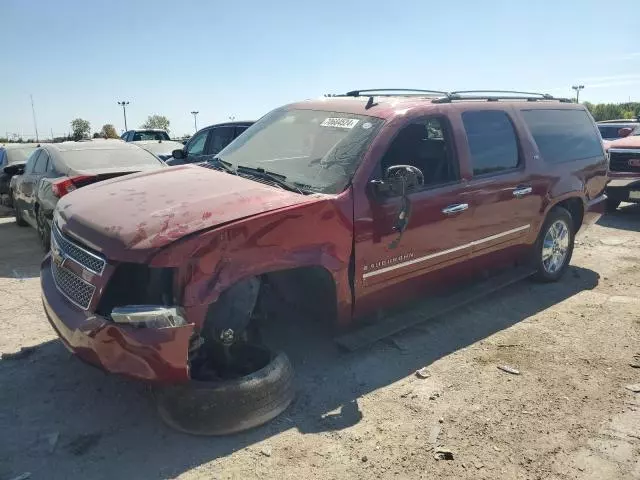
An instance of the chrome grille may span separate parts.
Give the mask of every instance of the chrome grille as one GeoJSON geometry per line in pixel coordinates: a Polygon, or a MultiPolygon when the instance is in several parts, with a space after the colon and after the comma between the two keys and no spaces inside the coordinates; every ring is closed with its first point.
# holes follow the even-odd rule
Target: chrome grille
{"type": "Polygon", "coordinates": [[[640,160],[640,150],[623,150],[609,149],[610,159],[610,171],[635,172],[640,172],[640,166],[632,166],[629,162],[634,159],[640,160]]]}
{"type": "Polygon", "coordinates": [[[58,290],[74,304],[83,309],[88,309],[95,291],[95,287],[65,268],[57,265],[56,261],[52,259],[51,264],[51,269],[54,281],[58,290]]]}
{"type": "Polygon", "coordinates": [[[55,223],[52,230],[52,232],[54,239],[61,251],[68,257],[74,260],[86,269],[95,274],[100,275],[103,273],[106,263],[104,259],[97,255],[81,247],[63,235],[55,223]]]}

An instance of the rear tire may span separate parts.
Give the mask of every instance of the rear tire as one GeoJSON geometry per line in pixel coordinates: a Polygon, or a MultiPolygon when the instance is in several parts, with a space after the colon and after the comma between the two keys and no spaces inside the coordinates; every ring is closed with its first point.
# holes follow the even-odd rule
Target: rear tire
{"type": "Polygon", "coordinates": [[[15,200],[12,194],[12,201],[14,209],[15,219],[17,225],[21,227],[25,227],[29,224],[24,220],[15,200]]]}
{"type": "Polygon", "coordinates": [[[608,197],[606,201],[606,211],[609,212],[615,212],[618,208],[621,203],[621,201],[608,197]]]}
{"type": "Polygon", "coordinates": [[[38,233],[42,247],[45,253],[48,253],[51,248],[51,232],[41,208],[38,208],[36,216],[37,222],[37,227],[38,233]]]}
{"type": "Polygon", "coordinates": [[[542,282],[554,282],[560,279],[567,269],[571,259],[574,247],[574,224],[571,214],[564,208],[556,206],[549,213],[546,218],[534,247],[533,262],[536,269],[535,279],[542,282]]]}
{"type": "Polygon", "coordinates": [[[169,426],[181,432],[197,435],[223,435],[235,433],[259,426],[273,419],[285,410],[294,398],[293,368],[288,358],[283,352],[270,359],[270,363],[253,373],[236,379],[208,381],[193,380],[185,384],[153,387],[154,395],[160,417],[169,426]]]}

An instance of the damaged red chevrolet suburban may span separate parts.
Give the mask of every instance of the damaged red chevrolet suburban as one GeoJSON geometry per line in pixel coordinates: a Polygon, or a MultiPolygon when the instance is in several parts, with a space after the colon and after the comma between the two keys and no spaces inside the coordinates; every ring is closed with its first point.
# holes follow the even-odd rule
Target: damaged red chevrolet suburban
{"type": "Polygon", "coordinates": [[[606,201],[607,159],[594,121],[582,106],[542,94],[489,92],[377,91],[356,91],[288,105],[268,113],[221,152],[200,165],[186,165],[109,180],[71,193],[58,202],[52,233],[52,250],[42,263],[41,278],[45,311],[64,344],[81,358],[108,371],[143,380],[168,383],[189,381],[202,349],[231,346],[251,336],[251,325],[278,303],[299,306],[308,315],[342,327],[379,310],[496,267],[529,262],[543,281],[555,281],[562,276],[571,258],[576,231],[600,217],[606,201]]]}

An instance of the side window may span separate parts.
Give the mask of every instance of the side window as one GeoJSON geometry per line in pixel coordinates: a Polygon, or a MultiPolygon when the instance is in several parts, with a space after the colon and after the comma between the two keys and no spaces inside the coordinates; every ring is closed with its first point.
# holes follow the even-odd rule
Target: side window
{"type": "Polygon", "coordinates": [[[48,161],[46,173],[50,175],[51,176],[57,175],[58,173],[55,168],[53,160],[49,157],[49,161],[48,161]]]}
{"type": "Polygon", "coordinates": [[[219,127],[212,130],[208,148],[209,154],[214,155],[218,153],[232,141],[234,137],[234,127],[219,127]]]}
{"type": "Polygon", "coordinates": [[[33,152],[29,157],[26,163],[25,168],[25,174],[28,174],[33,173],[37,161],[40,154],[41,150],[38,149],[33,152]]]}
{"type": "Polygon", "coordinates": [[[33,171],[34,174],[42,174],[46,172],[47,170],[49,157],[47,153],[43,150],[42,150],[34,166],[33,171]]]}
{"type": "Polygon", "coordinates": [[[450,134],[448,130],[448,124],[444,118],[434,117],[415,122],[402,128],[392,142],[382,159],[381,164],[382,172],[395,165],[410,165],[418,168],[422,171],[425,178],[425,187],[440,185],[456,181],[459,177],[457,158],[455,157],[450,134]]]}
{"type": "Polygon", "coordinates": [[[506,112],[500,111],[484,110],[486,111],[471,111],[463,112],[462,117],[470,152],[473,171],[473,175],[481,175],[491,173],[497,173],[518,167],[519,161],[519,151],[517,138],[513,125],[506,112]]]}
{"type": "Polygon", "coordinates": [[[187,146],[187,155],[192,156],[198,156],[203,154],[207,136],[210,130],[205,130],[197,133],[189,142],[187,146]]]}
{"type": "Polygon", "coordinates": [[[248,126],[236,126],[235,129],[234,138],[237,137],[243,133],[243,132],[249,128],[248,126]]]}
{"type": "Polygon", "coordinates": [[[572,109],[542,110],[523,110],[522,114],[544,161],[550,163],[558,163],[576,160],[603,156],[603,151],[597,131],[590,118],[585,111],[572,109]]]}

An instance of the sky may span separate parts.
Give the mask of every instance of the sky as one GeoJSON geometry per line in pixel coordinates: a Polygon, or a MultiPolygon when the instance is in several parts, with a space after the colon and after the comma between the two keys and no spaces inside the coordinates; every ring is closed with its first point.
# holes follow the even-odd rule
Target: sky
{"type": "Polygon", "coordinates": [[[198,127],[234,119],[255,119],[282,104],[360,88],[418,88],[450,91],[458,89],[504,89],[547,92],[557,96],[572,96],[571,85],[584,84],[580,99],[595,102],[640,101],[640,41],[637,37],[640,1],[536,0],[434,2],[425,0],[395,2],[380,0],[265,1],[111,0],[105,2],[68,0],[0,0],[0,136],[13,132],[26,138],[35,135],[30,99],[32,94],[40,138],[66,134],[74,117],[89,120],[94,132],[109,122],[120,132],[124,130],[123,111],[116,101],[127,100],[127,127],[139,127],[151,113],[168,116],[172,136],[194,133],[193,110],[198,111],[198,127]]]}

